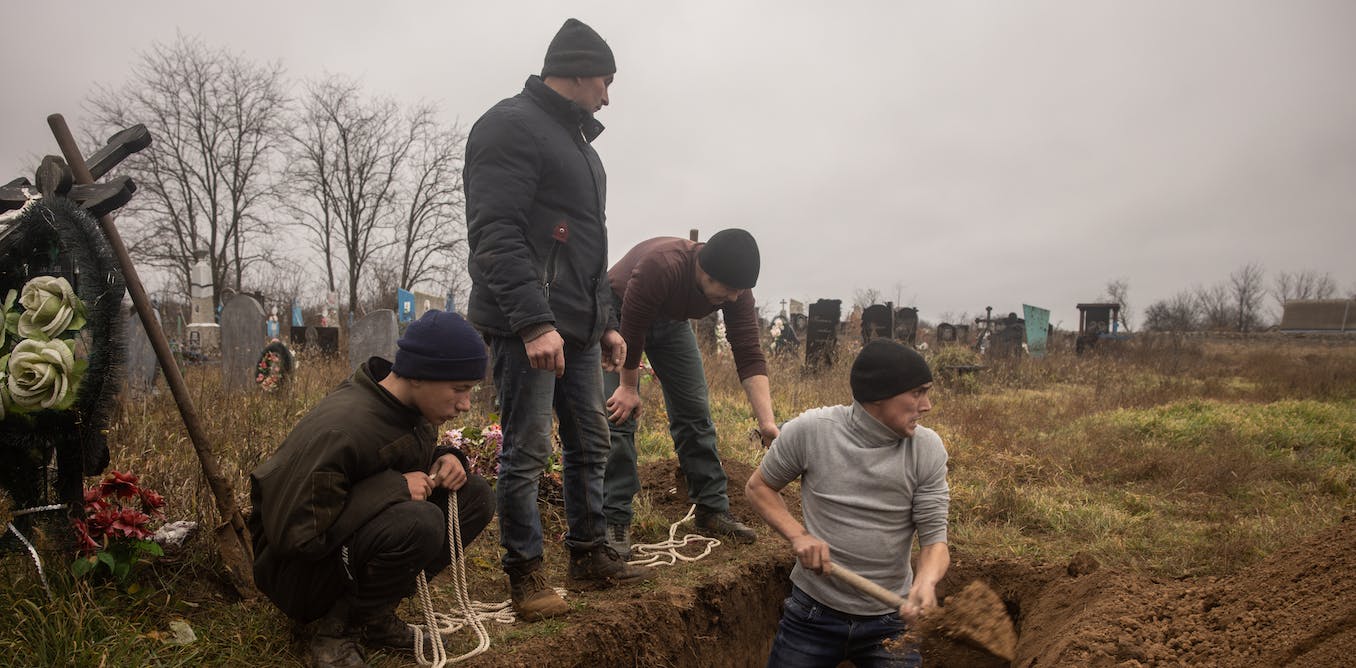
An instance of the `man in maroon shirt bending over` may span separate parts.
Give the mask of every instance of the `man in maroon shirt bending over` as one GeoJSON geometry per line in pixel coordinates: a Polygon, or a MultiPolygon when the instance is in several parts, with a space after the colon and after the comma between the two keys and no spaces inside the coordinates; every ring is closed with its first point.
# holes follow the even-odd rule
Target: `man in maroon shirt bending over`
{"type": "Polygon", "coordinates": [[[627,345],[627,356],[619,373],[605,373],[604,390],[611,434],[611,449],[605,472],[604,510],[609,544],[622,555],[629,554],[633,496],[640,489],[635,448],[636,416],[642,403],[638,391],[640,358],[645,353],[661,383],[675,449],[687,481],[690,500],[697,506],[696,525],[700,532],[749,544],[757,534],[730,515],[726,477],[717,452],[717,439],[709,408],[708,390],[697,342],[688,321],[721,310],[739,375],[766,447],[778,434],[771,403],[766,361],[761,348],[755,301],[750,289],[756,284],[760,261],[756,240],[744,229],[726,229],[715,234],[705,244],[674,237],[653,238],[636,245],[607,273],[620,315],[620,331],[627,345]]]}

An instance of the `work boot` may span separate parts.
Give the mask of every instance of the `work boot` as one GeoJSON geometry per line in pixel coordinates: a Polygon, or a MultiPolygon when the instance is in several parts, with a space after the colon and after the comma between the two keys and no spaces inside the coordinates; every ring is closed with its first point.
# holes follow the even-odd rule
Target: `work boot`
{"type": "Polygon", "coordinates": [[[624,558],[629,559],[631,551],[630,528],[630,524],[608,524],[606,531],[606,542],[611,548],[624,558]]]}
{"type": "Polygon", "coordinates": [[[750,544],[756,541],[757,536],[754,530],[739,522],[727,511],[706,511],[699,509],[696,514],[695,525],[700,532],[706,535],[729,538],[735,542],[745,544],[750,544]]]}
{"type": "Polygon", "coordinates": [[[626,560],[615,550],[605,543],[595,547],[582,550],[571,549],[571,557],[568,569],[568,577],[578,586],[602,588],[639,581],[649,577],[651,571],[645,567],[629,565],[626,560]]]}
{"type": "Polygon", "coordinates": [[[535,560],[519,570],[509,570],[511,597],[512,605],[519,619],[531,622],[566,614],[570,609],[568,605],[546,582],[540,570],[540,560],[535,560]]]}
{"type": "Polygon", "coordinates": [[[315,632],[309,647],[312,668],[369,668],[364,655],[358,644],[357,640],[348,630],[347,608],[339,602],[327,615],[316,623],[315,632]]]}
{"type": "MultiPolygon", "coordinates": [[[[395,613],[398,603],[393,603],[357,616],[351,627],[356,629],[358,635],[365,644],[376,647],[412,653],[414,649],[415,631],[409,624],[401,620],[395,613]]],[[[432,642],[429,636],[425,633],[424,652],[425,656],[432,656],[432,642]]]]}

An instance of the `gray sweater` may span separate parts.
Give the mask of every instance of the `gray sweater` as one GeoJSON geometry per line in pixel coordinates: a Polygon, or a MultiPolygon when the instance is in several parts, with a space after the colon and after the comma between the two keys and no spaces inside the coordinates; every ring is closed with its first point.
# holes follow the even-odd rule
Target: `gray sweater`
{"type": "MultiPolygon", "coordinates": [[[[902,439],[856,404],[813,409],[786,423],[759,467],[763,479],[776,490],[800,477],[804,524],[809,533],[829,543],[831,560],[904,597],[911,587],[913,575],[910,563],[911,546],[916,532],[920,547],[946,541],[949,490],[946,479],[947,454],[940,437],[929,428],[918,426],[913,437],[902,439]]],[[[892,609],[829,577],[820,576],[796,564],[790,577],[797,586],[825,606],[854,615],[888,614],[892,609]]]]}

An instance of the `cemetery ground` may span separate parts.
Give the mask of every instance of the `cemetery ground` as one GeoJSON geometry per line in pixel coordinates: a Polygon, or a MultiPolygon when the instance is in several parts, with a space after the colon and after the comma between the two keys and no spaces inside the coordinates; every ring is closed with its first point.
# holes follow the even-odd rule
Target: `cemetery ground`
{"type": "MultiPolygon", "coordinates": [[[[1019,630],[1017,665],[1344,665],[1356,651],[1356,480],[1356,344],[1274,338],[1242,341],[1143,339],[1120,350],[1081,356],[1058,350],[1043,360],[993,364],[982,373],[950,377],[944,368],[975,361],[961,348],[932,351],[939,374],[928,424],[943,436],[950,454],[952,569],[940,587],[943,595],[983,578],[1001,595],[1019,630]]],[[[752,514],[741,489],[763,451],[748,435],[753,424],[729,357],[707,357],[714,415],[730,477],[732,511],[761,532],[754,546],[722,545],[701,561],[662,568],[645,584],[598,592],[569,593],[570,615],[536,623],[488,624],[494,646],[468,666],[763,665],[792,563],[788,546],[752,514]]],[[[131,589],[72,578],[60,552],[46,552],[56,600],[48,602],[29,562],[17,553],[0,556],[0,657],[13,666],[301,665],[306,647],[289,622],[265,600],[239,601],[220,576],[211,536],[202,535],[142,571],[131,589]],[[182,622],[194,629],[195,641],[175,644],[182,622]]],[[[242,505],[248,503],[248,471],[273,450],[308,407],[347,374],[345,363],[305,358],[291,385],[275,393],[223,394],[214,368],[188,367],[193,396],[242,505]]],[[[124,400],[110,431],[113,469],[133,471],[168,500],[168,517],[215,524],[215,510],[172,401],[162,394],[124,400]]],[[[674,478],[676,464],[653,380],[643,386],[646,402],[638,437],[645,486],[637,500],[638,541],[657,541],[687,510],[674,478]]],[[[847,365],[807,375],[795,361],[773,360],[772,376],[776,416],[787,420],[805,409],[848,400],[847,365]]],[[[493,523],[467,554],[472,599],[497,602],[508,597],[493,523]]],[[[942,638],[924,637],[923,652],[927,666],[1005,665],[992,657],[942,638]]],[[[553,584],[564,584],[563,512],[546,501],[547,562],[553,584]]],[[[461,424],[478,427],[491,420],[488,385],[461,424]]],[[[454,597],[446,574],[432,581],[438,607],[450,610],[454,597]]],[[[407,656],[375,655],[375,666],[414,665],[407,656]]],[[[475,645],[465,629],[449,643],[454,654],[475,645]]],[[[783,494],[798,513],[795,484],[783,494]]],[[[402,616],[419,619],[408,602],[402,616]]]]}

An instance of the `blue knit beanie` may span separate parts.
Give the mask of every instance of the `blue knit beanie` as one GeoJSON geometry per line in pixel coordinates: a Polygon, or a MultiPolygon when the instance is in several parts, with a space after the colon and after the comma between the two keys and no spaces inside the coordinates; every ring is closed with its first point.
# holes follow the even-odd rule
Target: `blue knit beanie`
{"type": "Polygon", "coordinates": [[[479,380],[484,379],[488,360],[483,337],[459,314],[434,309],[429,311],[408,326],[404,336],[397,341],[398,348],[392,370],[402,378],[429,380],[479,380]]]}

